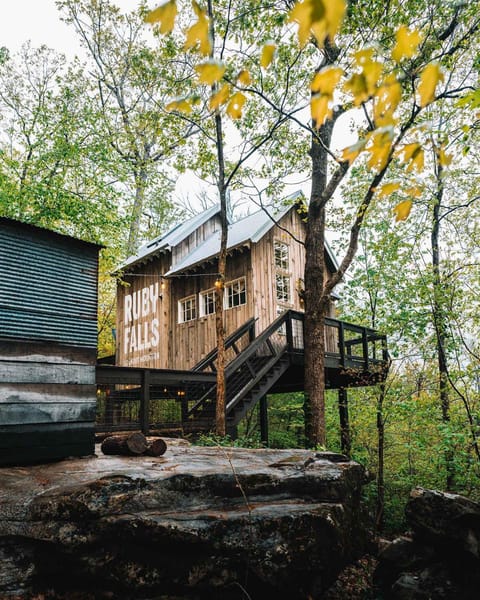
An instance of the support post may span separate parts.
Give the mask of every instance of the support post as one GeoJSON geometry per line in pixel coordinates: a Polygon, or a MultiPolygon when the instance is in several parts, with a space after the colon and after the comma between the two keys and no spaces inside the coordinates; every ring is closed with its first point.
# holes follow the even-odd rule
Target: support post
{"type": "Polygon", "coordinates": [[[150,397],[150,371],[146,368],[143,372],[142,384],[141,388],[140,409],[140,426],[142,431],[144,435],[148,435],[149,431],[150,397]]]}
{"type": "Polygon", "coordinates": [[[338,403],[339,409],[340,431],[341,450],[343,454],[350,458],[351,452],[351,444],[348,409],[348,401],[347,390],[341,387],[338,391],[338,403]]]}
{"type": "Polygon", "coordinates": [[[260,425],[261,440],[263,444],[267,447],[269,442],[268,437],[268,406],[267,397],[265,396],[261,398],[259,407],[260,425]]]}

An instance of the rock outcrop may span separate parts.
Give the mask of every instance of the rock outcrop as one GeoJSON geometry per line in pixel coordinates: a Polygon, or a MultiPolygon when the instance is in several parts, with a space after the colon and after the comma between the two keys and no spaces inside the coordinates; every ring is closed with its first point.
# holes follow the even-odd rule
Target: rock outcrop
{"type": "Polygon", "coordinates": [[[360,513],[360,494],[365,475],[363,468],[339,455],[296,450],[284,451],[186,447],[171,445],[162,457],[104,457],[68,460],[46,466],[0,469],[0,598],[24,599],[33,597],[58,598],[211,598],[266,598],[319,598],[343,565],[363,551],[366,537],[360,513]]]}
{"type": "Polygon", "coordinates": [[[412,530],[412,535],[398,538],[383,550],[379,557],[376,579],[382,589],[383,597],[394,600],[427,600],[431,598],[438,600],[475,600],[479,597],[480,583],[480,504],[459,495],[417,488],[413,490],[406,508],[407,521],[412,530]]]}

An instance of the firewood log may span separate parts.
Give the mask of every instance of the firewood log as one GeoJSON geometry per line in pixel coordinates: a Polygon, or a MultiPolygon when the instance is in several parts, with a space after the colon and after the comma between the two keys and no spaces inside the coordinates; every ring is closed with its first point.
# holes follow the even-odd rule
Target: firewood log
{"type": "Polygon", "coordinates": [[[102,442],[101,447],[102,452],[107,455],[124,455],[137,456],[145,453],[148,445],[146,438],[141,432],[135,432],[125,435],[108,437],[102,442]]]}
{"type": "Polygon", "coordinates": [[[161,438],[148,438],[148,444],[147,449],[145,453],[146,455],[151,456],[157,457],[163,455],[167,449],[167,445],[165,441],[161,438]]]}

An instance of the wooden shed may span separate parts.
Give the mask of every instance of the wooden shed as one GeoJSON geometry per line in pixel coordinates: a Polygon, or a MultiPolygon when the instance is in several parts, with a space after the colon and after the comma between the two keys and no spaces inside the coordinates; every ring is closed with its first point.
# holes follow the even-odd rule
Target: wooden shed
{"type": "Polygon", "coordinates": [[[97,307],[98,255],[100,246],[34,226],[0,217],[0,465],[28,463],[93,453],[96,403],[95,368],[97,349],[97,307]]]}

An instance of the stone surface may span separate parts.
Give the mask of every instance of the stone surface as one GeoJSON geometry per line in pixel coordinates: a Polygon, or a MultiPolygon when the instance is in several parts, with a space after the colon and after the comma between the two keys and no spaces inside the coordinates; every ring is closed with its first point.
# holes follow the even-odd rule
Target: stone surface
{"type": "Polygon", "coordinates": [[[412,491],[406,509],[407,521],[413,532],[411,537],[405,537],[395,540],[380,553],[376,576],[384,597],[396,600],[417,600],[433,598],[437,600],[473,600],[479,598],[480,580],[480,505],[470,499],[454,494],[419,488],[412,491]]]}
{"type": "Polygon", "coordinates": [[[365,475],[362,467],[337,456],[300,450],[247,450],[235,448],[202,448],[168,444],[168,450],[161,458],[102,456],[64,461],[48,465],[0,469],[0,597],[31,598],[34,593],[50,598],[223,598],[263,597],[290,598],[319,598],[343,565],[363,551],[366,538],[360,512],[360,494],[365,475]]]}

